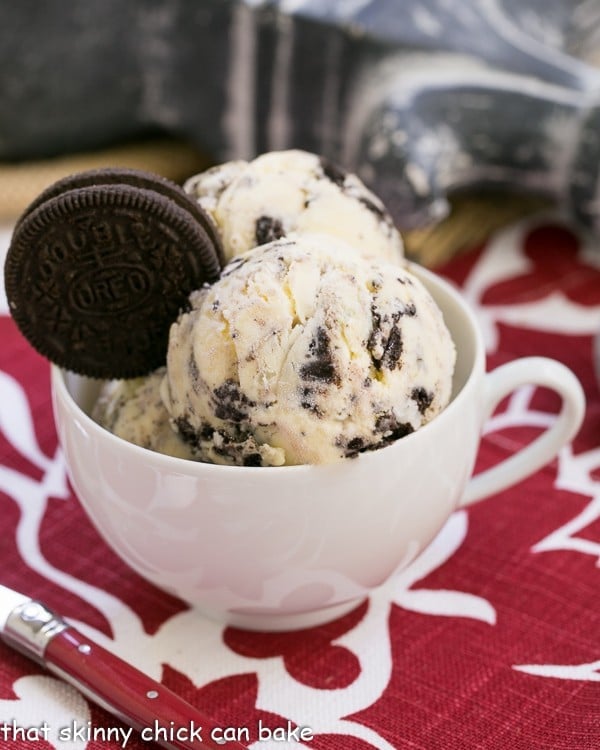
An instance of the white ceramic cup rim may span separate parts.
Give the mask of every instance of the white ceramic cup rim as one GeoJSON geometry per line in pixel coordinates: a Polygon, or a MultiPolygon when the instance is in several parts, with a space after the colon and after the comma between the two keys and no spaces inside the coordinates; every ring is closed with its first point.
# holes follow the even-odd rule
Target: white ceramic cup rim
{"type": "Polygon", "coordinates": [[[543,357],[523,357],[486,372],[483,339],[468,301],[449,282],[412,263],[409,267],[435,297],[458,348],[451,403],[428,424],[384,447],[332,463],[276,467],[223,466],[164,455],[125,441],[94,422],[85,411],[91,409],[101,381],[90,381],[52,367],[52,390],[57,426],[74,486],[93,521],[112,547],[144,577],[195,605],[207,615],[243,627],[283,630],[319,624],[342,614],[427,546],[450,513],[517,483],[552,459],[576,432],[583,418],[585,401],[580,382],[562,363],[543,357]],[[562,397],[562,408],[538,438],[472,477],[483,425],[503,398],[525,384],[548,386],[562,397]],[[215,563],[213,542],[225,553],[225,565],[215,563]],[[261,593],[259,599],[244,593],[249,580],[261,593]],[[196,578],[198,571],[209,571],[208,579],[196,578]],[[197,545],[209,533],[210,543],[197,545]]]}

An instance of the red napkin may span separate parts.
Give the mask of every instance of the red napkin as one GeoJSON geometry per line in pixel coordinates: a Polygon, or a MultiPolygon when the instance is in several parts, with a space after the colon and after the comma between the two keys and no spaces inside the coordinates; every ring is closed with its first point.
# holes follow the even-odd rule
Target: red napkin
{"type": "MultiPolygon", "coordinates": [[[[266,750],[307,747],[317,750],[599,750],[600,741],[600,396],[592,356],[593,336],[600,331],[600,251],[560,224],[529,221],[496,234],[486,245],[452,261],[439,272],[459,285],[475,308],[484,333],[490,368],[523,355],[547,355],[563,361],[581,378],[588,400],[585,422],[576,440],[552,463],[517,486],[453,516],[429,549],[407,570],[342,619],[324,626],[288,634],[247,633],[207,621],[127,568],[101,540],[67,484],[50,411],[48,364],[29,347],[5,313],[0,319],[0,489],[2,582],[47,602],[96,639],[215,716],[226,735],[266,750]]],[[[0,746],[8,748],[102,750],[145,747],[135,734],[125,738],[126,726],[0,643],[0,746]]],[[[558,408],[557,397],[543,389],[525,389],[503,403],[494,419],[503,429],[485,432],[477,468],[495,463],[535,436],[558,408]]]]}

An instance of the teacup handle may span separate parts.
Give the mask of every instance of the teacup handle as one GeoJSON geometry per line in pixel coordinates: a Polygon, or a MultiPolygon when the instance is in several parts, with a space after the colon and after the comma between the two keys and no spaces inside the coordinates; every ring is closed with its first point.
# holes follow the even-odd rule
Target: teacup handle
{"type": "Polygon", "coordinates": [[[485,390],[484,421],[491,415],[499,402],[518,387],[528,384],[550,387],[562,397],[562,408],[555,422],[541,435],[514,455],[491,468],[483,471],[471,479],[460,502],[462,508],[514,484],[536,471],[555,457],[559,451],[577,432],[582,422],[585,410],[585,396],[580,382],[570,370],[558,361],[543,357],[525,357],[501,366],[486,374],[484,384],[485,390]]]}

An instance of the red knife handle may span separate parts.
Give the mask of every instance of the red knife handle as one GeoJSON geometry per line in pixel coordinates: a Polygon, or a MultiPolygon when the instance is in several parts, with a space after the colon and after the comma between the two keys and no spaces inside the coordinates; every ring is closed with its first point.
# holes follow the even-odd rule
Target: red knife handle
{"type": "Polygon", "coordinates": [[[151,740],[170,750],[247,750],[237,741],[220,741],[221,729],[215,722],[162,685],[92,641],[68,625],[48,641],[43,658],[48,669],[79,689],[84,695],[142,733],[142,739],[151,740]],[[212,730],[216,730],[215,739],[211,737],[212,730]]]}

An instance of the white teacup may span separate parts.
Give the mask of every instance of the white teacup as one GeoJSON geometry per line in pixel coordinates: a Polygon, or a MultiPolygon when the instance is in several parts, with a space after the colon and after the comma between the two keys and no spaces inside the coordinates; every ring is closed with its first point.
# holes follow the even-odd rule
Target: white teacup
{"type": "Polygon", "coordinates": [[[72,484],[93,522],[113,549],[143,577],[194,605],[211,618],[249,629],[283,630],[316,625],[346,613],[427,546],[453,511],[516,483],[552,459],[577,431],[584,415],[584,395],[578,380],[562,363],[535,356],[515,361],[486,374],[484,347],[474,316],[460,294],[438,276],[418,267],[412,267],[439,304],[458,349],[452,401],[430,424],[384,448],[330,465],[277,467],[224,467],[164,456],[125,442],[97,425],[88,415],[99,383],[53,368],[52,385],[55,417],[72,484]],[[551,387],[563,398],[562,409],[554,424],[531,444],[497,466],[471,478],[483,424],[501,399],[520,385],[528,383],[551,387]]]}

